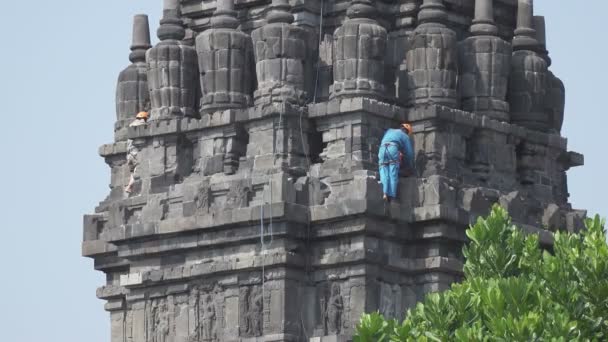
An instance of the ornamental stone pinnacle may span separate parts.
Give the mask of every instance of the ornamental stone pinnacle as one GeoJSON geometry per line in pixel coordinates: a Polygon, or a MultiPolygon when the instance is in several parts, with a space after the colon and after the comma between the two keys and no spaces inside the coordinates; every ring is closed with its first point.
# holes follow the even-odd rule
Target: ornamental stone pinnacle
{"type": "Polygon", "coordinates": [[[419,24],[412,36],[406,57],[407,63],[409,96],[408,105],[436,104],[456,108],[458,104],[457,88],[458,70],[458,49],[456,33],[452,29],[445,25],[447,15],[443,0],[424,0],[418,15],[419,24]]]}
{"type": "Polygon", "coordinates": [[[147,64],[145,58],[147,50],[151,48],[149,25],[147,15],[140,14],[135,16],[133,20],[133,32],[131,50],[129,59],[132,63],[119,74],[116,90],[116,108],[117,120],[115,126],[115,140],[118,141],[126,140],[126,134],[127,128],[137,113],[149,110],[150,100],[148,89],[147,74],[147,64]]]}
{"type": "Polygon", "coordinates": [[[492,0],[476,0],[475,17],[470,29],[471,35],[460,43],[460,92],[463,109],[506,122],[510,121],[509,112],[509,105],[506,100],[510,70],[512,50],[511,44],[500,38],[494,20],[492,0]]]}
{"type": "Polygon", "coordinates": [[[511,122],[529,128],[542,131],[550,131],[552,121],[545,110],[545,98],[547,89],[548,66],[546,60],[539,53],[543,51],[536,37],[536,32],[533,27],[533,0],[519,0],[518,9],[517,26],[513,40],[513,53],[511,67],[511,80],[509,84],[509,97],[511,122]]]}
{"type": "Polygon", "coordinates": [[[161,19],[157,34],[160,41],[156,46],[149,50],[147,55],[148,69],[148,75],[151,103],[151,120],[168,119],[175,117],[192,117],[197,116],[196,109],[196,103],[198,98],[197,75],[197,55],[194,48],[181,42],[185,35],[185,29],[180,15],[179,0],[164,0],[163,18],[161,19]]]}

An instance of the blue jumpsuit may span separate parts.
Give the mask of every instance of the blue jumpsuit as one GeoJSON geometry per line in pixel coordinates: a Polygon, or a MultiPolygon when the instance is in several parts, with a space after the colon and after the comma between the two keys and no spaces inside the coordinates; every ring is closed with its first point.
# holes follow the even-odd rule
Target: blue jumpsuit
{"type": "Polygon", "coordinates": [[[388,129],[382,140],[379,150],[379,164],[380,180],[382,184],[384,194],[395,199],[397,193],[400,165],[400,152],[404,154],[404,159],[408,167],[414,169],[414,153],[410,139],[408,135],[400,129],[388,129]]]}

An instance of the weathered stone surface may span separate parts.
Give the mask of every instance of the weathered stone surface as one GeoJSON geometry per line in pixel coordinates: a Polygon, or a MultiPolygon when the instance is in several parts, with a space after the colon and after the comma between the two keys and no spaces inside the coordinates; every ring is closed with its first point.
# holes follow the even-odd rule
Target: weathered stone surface
{"type": "MultiPolygon", "coordinates": [[[[545,109],[547,113],[551,131],[560,134],[564,118],[565,100],[565,88],[563,82],[548,69],[547,78],[547,88],[545,96],[545,109]]],[[[537,35],[537,39],[540,45],[541,51],[541,56],[546,62],[548,67],[551,66],[551,59],[547,50],[546,43],[546,30],[544,17],[540,16],[534,16],[534,25],[537,35]]]]}
{"type": "Polygon", "coordinates": [[[146,58],[148,65],[148,80],[151,102],[151,119],[165,119],[177,116],[196,116],[196,102],[198,90],[196,80],[197,68],[195,48],[180,42],[185,36],[185,30],[180,15],[179,5],[176,1],[165,0],[164,14],[157,33],[160,41],[157,45],[148,51],[146,58]]]}
{"type": "Polygon", "coordinates": [[[443,105],[454,108],[457,106],[458,51],[456,35],[454,31],[445,25],[447,14],[442,0],[425,0],[421,6],[418,18],[419,24],[412,35],[407,55],[408,85],[409,92],[408,103],[412,105],[434,104],[443,105]]]}
{"type": "Polygon", "coordinates": [[[512,49],[510,44],[497,36],[498,30],[494,24],[492,0],[476,0],[476,16],[471,27],[472,36],[464,40],[460,45],[459,55],[460,67],[460,92],[463,110],[482,114],[503,121],[509,121],[509,106],[506,100],[511,61],[512,49]]]}
{"type": "Polygon", "coordinates": [[[253,62],[251,37],[237,29],[238,23],[234,9],[234,4],[232,0],[218,0],[218,7],[213,16],[211,29],[205,31],[196,38],[196,47],[198,54],[198,63],[201,74],[200,79],[202,92],[201,109],[202,113],[233,108],[242,108],[248,106],[251,102],[251,95],[253,82],[252,73],[253,62]]]}
{"type": "Polygon", "coordinates": [[[536,38],[536,32],[533,27],[533,0],[519,0],[517,28],[513,40],[513,55],[511,65],[511,79],[509,83],[509,100],[511,112],[511,122],[529,128],[544,131],[548,131],[551,127],[552,120],[545,109],[545,97],[548,87],[548,65],[538,52],[542,49],[536,38]]]}
{"type": "Polygon", "coordinates": [[[345,97],[362,96],[374,98],[385,98],[384,69],[384,63],[387,39],[387,31],[375,21],[376,11],[372,0],[354,0],[351,4],[347,12],[348,19],[334,33],[333,51],[334,55],[333,76],[334,82],[331,88],[331,97],[345,97]]]}
{"type": "Polygon", "coordinates": [[[285,0],[274,0],[266,16],[267,24],[251,32],[254,48],[258,88],[254,94],[256,106],[262,106],[277,102],[287,102],[299,105],[305,105],[307,98],[305,87],[306,59],[309,53],[307,44],[308,40],[308,32],[304,28],[293,25],[293,15],[289,12],[290,8],[289,3],[285,0]]]}
{"type": "MultiPolygon", "coordinates": [[[[168,60],[172,66],[183,62],[181,46],[190,45],[197,34],[202,89],[195,88],[196,97],[207,96],[196,116],[157,110],[148,124],[125,128],[114,142],[98,149],[111,170],[110,193],[84,221],[82,255],[95,259],[95,268],[106,273],[106,283],[96,291],[110,313],[112,342],[275,341],[349,341],[362,313],[376,311],[398,319],[428,293],[444,290],[461,278],[466,227],[498,201],[527,233],[539,234],[542,245],[551,245],[553,229],[580,230],[586,212],[570,209],[566,170],[584,164],[583,155],[567,150],[567,140],[557,133],[562,87],[543,89],[531,71],[543,69],[534,63],[551,61],[540,37],[534,46],[529,0],[521,7],[524,18],[515,39],[520,86],[509,90],[551,120],[541,126],[528,124],[534,113],[520,105],[517,125],[506,121],[505,77],[512,77],[508,43],[515,28],[514,2],[478,0],[474,18],[470,18],[473,2],[427,0],[419,11],[419,1],[405,0],[397,6],[367,1],[311,3],[267,2],[240,0],[235,12],[232,1],[211,2],[166,0],[166,12],[159,32],[168,51],[179,53],[168,60]],[[404,121],[412,122],[416,171],[401,173],[397,200],[384,203],[378,178],[377,154],[384,131],[404,121]],[[254,52],[258,63],[256,102],[251,104],[254,52]],[[456,75],[456,39],[461,43],[460,75],[456,75]],[[132,171],[136,181],[131,194],[123,192],[132,171]],[[312,46],[310,36],[320,25],[319,48],[312,46]],[[316,78],[316,91],[305,97],[309,79],[316,78]],[[417,77],[414,88],[406,88],[408,76],[417,77]],[[456,79],[460,79],[462,96],[456,96],[456,79]],[[335,89],[329,94],[330,84],[352,87],[335,89]],[[364,80],[378,84],[378,88],[368,87],[364,80]],[[318,71],[309,67],[318,62],[318,71]]],[[[149,78],[152,97],[161,89],[149,78]]]]}
{"type": "Polygon", "coordinates": [[[132,63],[119,74],[116,91],[116,109],[117,121],[115,127],[115,141],[126,140],[126,131],[128,126],[134,119],[136,114],[142,111],[148,111],[150,106],[147,77],[146,51],[151,48],[148,18],[146,15],[135,15],[133,22],[133,37],[129,59],[132,63]]]}

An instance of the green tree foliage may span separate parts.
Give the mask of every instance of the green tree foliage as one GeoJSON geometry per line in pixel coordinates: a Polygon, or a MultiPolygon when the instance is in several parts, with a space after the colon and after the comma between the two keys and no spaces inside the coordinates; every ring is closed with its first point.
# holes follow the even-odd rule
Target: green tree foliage
{"type": "Polygon", "coordinates": [[[553,253],[541,250],[537,236],[525,234],[512,224],[508,214],[502,207],[494,206],[488,218],[481,218],[466,231],[470,241],[464,248],[466,263],[464,267],[465,280],[445,292],[428,295],[424,301],[408,312],[405,320],[400,324],[393,320],[385,320],[379,313],[365,314],[356,329],[354,340],[358,342],[385,341],[602,341],[608,341],[608,247],[604,230],[604,221],[597,217],[585,220],[587,229],[578,234],[556,232],[553,253]]]}

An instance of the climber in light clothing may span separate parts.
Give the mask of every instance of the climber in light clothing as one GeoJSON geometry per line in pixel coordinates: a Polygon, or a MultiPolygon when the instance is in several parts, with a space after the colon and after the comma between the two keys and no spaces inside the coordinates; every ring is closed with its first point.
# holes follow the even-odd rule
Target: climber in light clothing
{"type": "Polygon", "coordinates": [[[399,129],[388,129],[381,142],[378,155],[379,157],[379,164],[380,180],[382,184],[383,192],[383,199],[387,201],[391,198],[396,198],[397,194],[400,166],[403,158],[407,167],[413,171],[415,169],[414,160],[414,153],[410,136],[412,132],[412,128],[410,124],[404,122],[399,129]]]}
{"type": "MultiPolygon", "coordinates": [[[[135,146],[133,140],[129,139],[127,142],[127,164],[129,168],[130,174],[129,182],[125,188],[124,191],[129,194],[133,191],[133,187],[135,182],[135,175],[139,162],[137,157],[139,150],[139,148],[135,146]]],[[[133,127],[146,125],[150,114],[146,111],[142,111],[137,114],[135,120],[128,126],[133,127]]]]}

